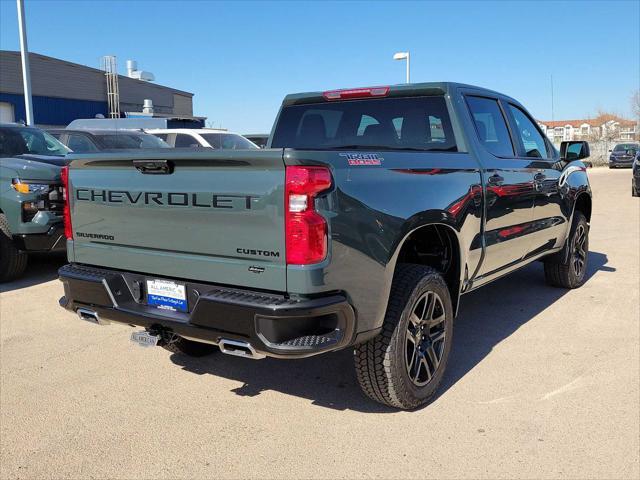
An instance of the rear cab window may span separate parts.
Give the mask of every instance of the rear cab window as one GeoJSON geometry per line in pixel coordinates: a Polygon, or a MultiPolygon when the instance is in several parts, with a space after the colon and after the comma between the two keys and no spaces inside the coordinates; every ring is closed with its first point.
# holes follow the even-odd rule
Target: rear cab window
{"type": "Polygon", "coordinates": [[[347,149],[351,150],[366,149],[436,151],[456,152],[458,150],[445,100],[443,96],[398,97],[340,101],[286,106],[282,110],[274,134],[271,146],[275,148],[285,148],[319,150],[347,149]]]}

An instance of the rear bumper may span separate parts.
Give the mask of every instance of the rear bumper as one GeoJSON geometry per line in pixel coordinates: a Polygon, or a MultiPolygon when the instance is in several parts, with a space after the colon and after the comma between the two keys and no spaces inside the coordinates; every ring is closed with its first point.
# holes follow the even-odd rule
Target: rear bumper
{"type": "Polygon", "coordinates": [[[83,308],[96,312],[104,320],[170,332],[189,339],[218,344],[223,340],[247,342],[260,354],[280,358],[302,358],[348,346],[354,342],[355,314],[344,294],[339,293],[318,297],[292,299],[284,295],[224,287],[217,285],[174,280],[185,284],[189,312],[183,312],[162,310],[146,304],[145,281],[156,277],[135,273],[71,264],[62,267],[58,272],[66,293],[60,300],[60,305],[73,312],[83,308]]]}

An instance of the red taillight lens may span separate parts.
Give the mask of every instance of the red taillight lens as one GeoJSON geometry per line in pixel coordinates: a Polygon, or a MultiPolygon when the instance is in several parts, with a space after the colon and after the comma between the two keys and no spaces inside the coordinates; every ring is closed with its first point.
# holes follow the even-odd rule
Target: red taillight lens
{"type": "Polygon", "coordinates": [[[70,209],[69,199],[70,193],[69,188],[68,175],[69,173],[68,166],[63,166],[61,173],[61,177],[63,188],[63,194],[64,202],[63,215],[64,231],[66,239],[73,239],[73,238],[70,209]]]}
{"type": "Polygon", "coordinates": [[[347,89],[327,91],[323,93],[323,97],[327,100],[344,100],[360,98],[375,97],[382,97],[388,95],[390,88],[389,86],[381,86],[379,87],[371,87],[351,89],[347,89]]]}
{"type": "Polygon", "coordinates": [[[332,183],[330,170],[325,167],[290,166],[286,168],[285,205],[286,264],[306,265],[320,262],[325,259],[327,252],[327,222],[315,209],[315,198],[317,194],[330,188],[332,183]]]}

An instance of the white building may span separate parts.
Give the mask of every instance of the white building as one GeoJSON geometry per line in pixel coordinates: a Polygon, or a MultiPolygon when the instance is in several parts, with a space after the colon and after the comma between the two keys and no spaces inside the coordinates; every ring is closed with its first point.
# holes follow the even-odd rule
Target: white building
{"type": "Polygon", "coordinates": [[[552,121],[540,121],[538,122],[542,130],[552,142],[558,144],[562,141],[579,140],[596,140],[607,136],[612,140],[617,140],[630,141],[639,139],[638,124],[634,121],[608,114],[606,115],[601,115],[593,119],[568,120],[552,121]]]}

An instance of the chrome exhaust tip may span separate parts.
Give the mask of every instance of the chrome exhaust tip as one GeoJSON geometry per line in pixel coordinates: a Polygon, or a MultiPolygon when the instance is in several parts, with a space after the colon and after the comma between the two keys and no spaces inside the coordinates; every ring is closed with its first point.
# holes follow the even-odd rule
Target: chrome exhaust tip
{"type": "Polygon", "coordinates": [[[99,325],[106,325],[110,323],[110,322],[106,320],[100,319],[99,315],[95,311],[85,308],[81,307],[76,310],[77,315],[80,319],[99,325]]]}
{"type": "Polygon", "coordinates": [[[221,339],[218,344],[219,347],[222,353],[230,355],[253,359],[257,360],[260,359],[265,358],[265,355],[258,353],[250,343],[246,342],[227,339],[221,339]]]}

